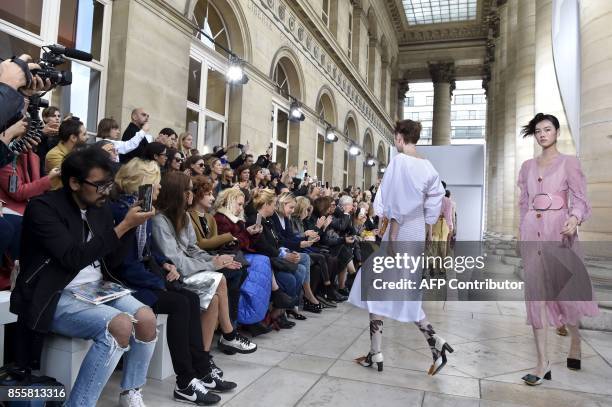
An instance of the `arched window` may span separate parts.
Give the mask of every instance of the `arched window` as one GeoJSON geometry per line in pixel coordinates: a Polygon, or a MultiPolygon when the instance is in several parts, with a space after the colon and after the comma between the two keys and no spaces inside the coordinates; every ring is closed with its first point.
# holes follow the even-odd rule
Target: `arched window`
{"type": "MultiPolygon", "coordinates": [[[[226,49],[231,49],[229,38],[226,26],[220,14],[209,0],[200,0],[194,10],[194,17],[198,26],[203,31],[226,49]]],[[[227,52],[214,44],[211,40],[201,33],[197,33],[197,38],[206,46],[218,52],[227,57],[228,56],[227,52]]]]}
{"type": "Polygon", "coordinates": [[[277,63],[274,71],[273,78],[274,81],[280,94],[286,97],[291,93],[290,89],[287,75],[280,63],[277,63]]]}

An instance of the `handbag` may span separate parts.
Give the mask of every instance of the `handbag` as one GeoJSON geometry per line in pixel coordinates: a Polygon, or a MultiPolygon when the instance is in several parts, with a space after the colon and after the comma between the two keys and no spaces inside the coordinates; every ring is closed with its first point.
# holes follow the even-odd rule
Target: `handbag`
{"type": "Polygon", "coordinates": [[[234,241],[222,245],[220,248],[213,250],[208,250],[208,253],[212,255],[223,255],[225,254],[234,256],[234,261],[241,263],[242,267],[247,268],[251,265],[246,259],[238,243],[234,241]]]}

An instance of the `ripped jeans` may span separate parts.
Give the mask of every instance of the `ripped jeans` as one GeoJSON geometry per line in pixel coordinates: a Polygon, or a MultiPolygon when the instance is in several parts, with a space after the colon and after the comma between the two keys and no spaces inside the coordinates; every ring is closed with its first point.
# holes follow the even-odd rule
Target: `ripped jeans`
{"type": "Polygon", "coordinates": [[[66,336],[93,340],[93,344],[87,353],[65,406],[95,406],[102,391],[121,357],[125,352],[121,389],[125,390],[143,387],[146,381],[146,376],[150,360],[154,350],[156,339],[150,342],[143,342],[135,338],[133,332],[128,347],[122,349],[108,330],[108,325],[113,318],[122,313],[128,313],[133,319],[138,310],[146,306],[130,295],[99,305],[95,305],[76,299],[69,291],[64,290],[57,306],[51,328],[52,332],[66,336]]]}

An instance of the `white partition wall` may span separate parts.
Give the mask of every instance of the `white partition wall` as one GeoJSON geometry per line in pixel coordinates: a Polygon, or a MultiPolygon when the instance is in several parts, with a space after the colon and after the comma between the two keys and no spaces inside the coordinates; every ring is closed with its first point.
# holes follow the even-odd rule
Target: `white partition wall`
{"type": "Polygon", "coordinates": [[[417,146],[418,153],[428,159],[440,174],[441,179],[445,181],[451,193],[451,198],[456,202],[457,212],[457,240],[464,241],[481,241],[484,225],[484,212],[485,158],[484,145],[461,145],[427,146],[417,146]]]}

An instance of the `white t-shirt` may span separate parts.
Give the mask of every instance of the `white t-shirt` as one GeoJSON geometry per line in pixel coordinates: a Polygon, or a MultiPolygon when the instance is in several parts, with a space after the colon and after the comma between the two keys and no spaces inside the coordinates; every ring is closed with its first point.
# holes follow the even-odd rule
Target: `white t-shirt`
{"type": "MultiPolygon", "coordinates": [[[[79,272],[73,279],[66,287],[67,289],[72,288],[79,285],[91,282],[102,280],[102,274],[100,264],[97,260],[95,262],[87,266],[79,271],[79,272]]],[[[84,221],[86,220],[86,210],[81,210],[81,216],[84,221]]],[[[92,234],[90,230],[86,241],[92,240],[92,234]]]]}

